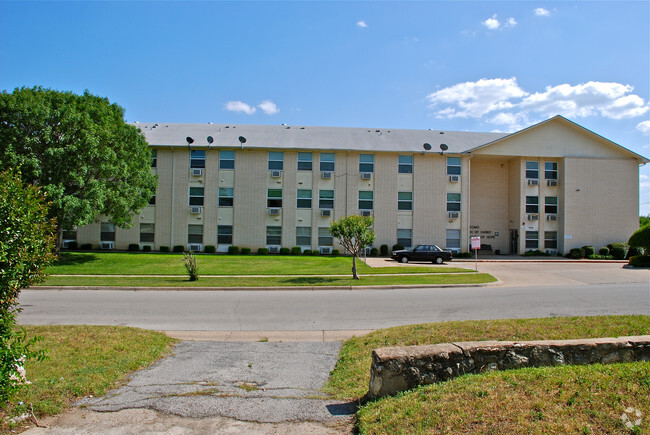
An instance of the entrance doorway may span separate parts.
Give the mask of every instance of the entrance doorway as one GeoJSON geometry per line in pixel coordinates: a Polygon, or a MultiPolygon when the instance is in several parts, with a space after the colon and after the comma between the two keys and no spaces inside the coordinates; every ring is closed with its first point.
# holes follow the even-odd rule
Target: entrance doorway
{"type": "Polygon", "coordinates": [[[514,254],[514,255],[518,254],[519,233],[519,231],[515,229],[516,230],[510,230],[510,254],[514,254]]]}

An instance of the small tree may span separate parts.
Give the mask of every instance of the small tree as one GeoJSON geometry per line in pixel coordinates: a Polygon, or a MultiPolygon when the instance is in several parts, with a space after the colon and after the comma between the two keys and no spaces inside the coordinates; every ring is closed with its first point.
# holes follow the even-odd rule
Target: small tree
{"type": "Polygon", "coordinates": [[[20,290],[43,279],[42,269],[51,262],[54,239],[54,221],[47,218],[48,210],[43,196],[38,188],[23,184],[18,174],[10,171],[0,173],[0,408],[4,405],[26,381],[24,367],[25,360],[33,357],[42,358],[44,352],[34,352],[29,348],[35,340],[27,340],[25,331],[15,331],[15,317],[19,313],[18,300],[20,290]]]}
{"type": "Polygon", "coordinates": [[[632,234],[628,242],[631,247],[639,248],[643,248],[645,255],[650,255],[650,223],[640,228],[632,234]]]}
{"type": "Polygon", "coordinates": [[[329,230],[332,236],[339,240],[340,244],[353,256],[352,269],[353,279],[360,279],[357,273],[356,260],[359,253],[364,247],[372,245],[376,237],[376,235],[372,227],[374,220],[370,217],[364,217],[356,215],[344,217],[331,223],[329,230]]]}

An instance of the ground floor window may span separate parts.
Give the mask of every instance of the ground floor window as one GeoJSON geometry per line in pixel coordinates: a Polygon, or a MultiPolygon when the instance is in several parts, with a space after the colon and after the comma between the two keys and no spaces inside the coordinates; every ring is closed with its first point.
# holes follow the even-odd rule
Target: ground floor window
{"type": "Polygon", "coordinates": [[[151,223],[140,223],[140,243],[153,243],[154,241],[155,228],[155,224],[151,223]]]}
{"type": "Polygon", "coordinates": [[[539,237],[538,232],[534,231],[526,231],[525,238],[526,236],[525,243],[525,248],[528,249],[534,250],[539,249],[539,237]]]}
{"type": "Polygon", "coordinates": [[[461,245],[461,231],[454,229],[446,229],[446,248],[453,251],[459,252],[461,245]]]}
{"type": "Polygon", "coordinates": [[[296,246],[311,246],[311,227],[296,227],[296,246]]]}
{"type": "Polygon", "coordinates": [[[76,229],[69,230],[67,229],[63,229],[62,232],[62,240],[76,241],[77,239],[77,233],[76,229]]]}
{"type": "Polygon", "coordinates": [[[333,236],[330,234],[329,227],[319,227],[318,230],[318,245],[321,246],[333,246],[333,236]]]}
{"type": "Polygon", "coordinates": [[[546,231],[544,237],[544,243],[545,249],[557,249],[557,232],[555,231],[546,231]]]}
{"type": "Polygon", "coordinates": [[[398,229],[397,232],[397,244],[401,245],[404,247],[411,247],[412,245],[412,229],[398,229]]]}
{"type": "Polygon", "coordinates": [[[266,226],[266,241],[267,245],[281,245],[281,241],[282,233],[281,226],[266,226]]]}
{"type": "Polygon", "coordinates": [[[232,225],[218,225],[217,230],[217,244],[232,244],[232,225]]]}
{"type": "Polygon", "coordinates": [[[189,224],[188,227],[188,244],[203,244],[203,225],[189,224]]]}
{"type": "Polygon", "coordinates": [[[100,237],[100,241],[115,241],[115,226],[113,223],[109,222],[101,222],[100,237]]]}

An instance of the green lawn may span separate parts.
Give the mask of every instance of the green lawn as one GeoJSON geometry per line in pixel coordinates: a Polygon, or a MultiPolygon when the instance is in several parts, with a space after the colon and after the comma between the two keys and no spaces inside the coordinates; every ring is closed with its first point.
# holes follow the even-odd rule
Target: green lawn
{"type": "MultiPolygon", "coordinates": [[[[358,428],[361,434],[410,433],[632,433],[623,426],[619,416],[629,407],[639,409],[644,415],[642,427],[634,429],[638,434],[650,430],[650,361],[625,364],[536,368],[463,376],[447,382],[423,387],[365,404],[358,412],[358,428]]],[[[422,345],[457,341],[565,339],[626,336],[650,334],[650,316],[601,316],[594,317],[552,318],[449,322],[404,326],[380,330],[345,342],[325,390],[339,399],[355,399],[367,393],[372,349],[389,346],[422,345]]]]}

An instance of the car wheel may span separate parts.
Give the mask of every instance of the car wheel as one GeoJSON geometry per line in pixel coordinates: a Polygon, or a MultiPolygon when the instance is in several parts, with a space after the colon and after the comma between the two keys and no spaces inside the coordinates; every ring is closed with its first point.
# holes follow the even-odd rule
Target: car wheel
{"type": "Polygon", "coordinates": [[[402,262],[400,263],[408,263],[408,257],[404,256],[405,257],[401,257],[400,261],[402,262]]]}
{"type": "Polygon", "coordinates": [[[436,264],[441,264],[443,263],[443,259],[442,257],[438,257],[434,260],[436,264]]]}

